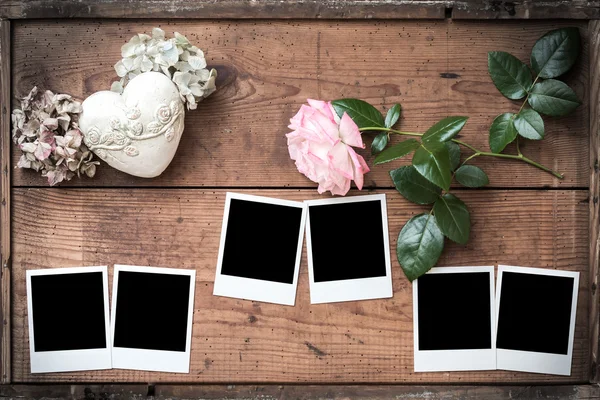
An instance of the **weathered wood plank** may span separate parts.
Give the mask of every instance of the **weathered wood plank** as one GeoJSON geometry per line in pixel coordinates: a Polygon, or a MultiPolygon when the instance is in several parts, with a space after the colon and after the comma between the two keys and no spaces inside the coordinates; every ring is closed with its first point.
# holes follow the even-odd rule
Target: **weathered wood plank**
{"type": "Polygon", "coordinates": [[[600,16],[600,2],[578,0],[532,1],[460,0],[456,1],[424,0],[409,1],[403,0],[307,0],[303,1],[287,0],[221,0],[217,1],[199,0],[192,2],[181,0],[155,0],[151,1],[135,0],[105,0],[101,2],[90,0],[67,1],[19,0],[4,0],[0,6],[0,17],[15,19],[32,18],[185,18],[218,19],[228,18],[241,19],[256,18],[281,19],[285,18],[298,19],[358,19],[373,18],[388,19],[407,18],[414,19],[421,18],[434,19],[452,18],[485,19],[534,19],[545,18],[594,19],[600,16]]]}
{"type": "Polygon", "coordinates": [[[219,400],[223,399],[272,400],[296,399],[303,400],[327,398],[333,400],[357,399],[376,400],[410,398],[424,400],[439,400],[452,398],[458,400],[484,399],[489,400],[502,400],[508,398],[557,400],[578,400],[597,399],[600,395],[600,388],[594,385],[548,386],[429,386],[380,385],[376,386],[337,385],[215,385],[87,385],[22,385],[0,386],[0,396],[7,400],[29,400],[53,398],[109,398],[114,400],[140,398],[151,394],[155,400],[170,399],[196,399],[219,400]]]}
{"type": "Polygon", "coordinates": [[[452,18],[457,19],[552,19],[560,18],[575,19],[597,19],[600,15],[600,2],[596,1],[576,1],[569,0],[549,1],[533,1],[523,0],[519,1],[485,0],[476,0],[474,1],[458,1],[453,3],[452,18]]]}
{"type": "MultiPolygon", "coordinates": [[[[304,253],[301,266],[296,307],[288,307],[212,296],[225,194],[225,190],[167,189],[31,189],[15,188],[13,203],[13,382],[226,382],[403,383],[422,384],[476,382],[583,382],[588,380],[590,367],[588,318],[590,289],[588,270],[589,242],[588,219],[588,192],[581,190],[530,190],[456,191],[471,209],[473,227],[471,241],[464,247],[449,242],[438,265],[489,265],[498,263],[579,271],[581,275],[572,375],[568,377],[498,371],[447,373],[413,373],[412,301],[411,286],[400,270],[394,254],[397,235],[402,225],[413,215],[423,211],[423,207],[410,204],[393,191],[387,190],[393,274],[394,295],[392,299],[310,306],[306,260],[304,253]],[[191,367],[191,373],[186,375],[119,370],[55,374],[30,374],[26,310],[25,269],[107,264],[113,263],[195,268],[197,275],[191,367]]],[[[299,200],[319,197],[315,190],[263,190],[248,191],[267,196],[299,200]]]]}
{"type": "MultiPolygon", "coordinates": [[[[81,384],[77,385],[6,385],[0,386],[0,396],[3,400],[16,399],[23,400],[46,399],[50,398],[59,399],[109,399],[118,400],[147,398],[148,392],[148,385],[142,384],[133,385],[129,384],[109,385],[86,385],[81,384]]],[[[572,389],[574,391],[580,389],[572,389]]]]}
{"type": "Polygon", "coordinates": [[[333,400],[359,399],[372,400],[397,399],[440,400],[452,399],[459,400],[481,399],[492,400],[498,400],[510,398],[527,399],[554,399],[558,400],[577,399],[597,399],[600,395],[600,388],[591,385],[571,386],[434,386],[358,386],[354,385],[336,386],[301,386],[297,385],[273,386],[229,386],[157,385],[155,391],[157,399],[177,398],[196,399],[214,399],[241,398],[254,400],[269,399],[292,399],[303,400],[327,398],[333,400]]]}
{"type": "MultiPolygon", "coordinates": [[[[167,32],[180,31],[207,50],[208,61],[220,71],[220,90],[200,105],[199,110],[187,113],[185,132],[173,163],[162,176],[151,180],[132,177],[102,165],[96,179],[73,180],[73,185],[96,186],[182,186],[315,187],[297,171],[287,151],[285,135],[290,118],[308,98],[333,99],[343,97],[360,97],[383,108],[399,101],[403,106],[402,129],[409,131],[424,131],[436,121],[450,114],[463,114],[472,117],[461,137],[482,150],[488,148],[488,129],[496,114],[518,108],[518,104],[506,100],[495,88],[487,74],[487,50],[508,50],[523,60],[527,60],[535,40],[549,30],[561,26],[578,25],[587,43],[587,23],[553,21],[486,23],[477,22],[349,21],[342,23],[331,21],[271,21],[97,21],[81,21],[37,21],[17,22],[14,27],[13,88],[14,98],[26,95],[34,84],[83,98],[98,90],[107,89],[116,76],[112,66],[120,57],[120,46],[137,32],[149,32],[154,25],[161,25],[167,32]]],[[[488,158],[475,161],[490,174],[492,187],[587,187],[589,183],[588,58],[587,44],[577,68],[567,79],[585,103],[570,117],[547,120],[547,138],[539,142],[529,142],[522,148],[529,157],[559,170],[566,175],[562,182],[523,163],[488,158]]],[[[373,168],[365,178],[368,187],[390,187],[389,164],[373,168]]],[[[17,186],[46,186],[46,180],[32,171],[15,170],[13,182],[17,186]]],[[[362,152],[371,164],[368,136],[367,149],[362,152]]],[[[13,165],[17,163],[19,154],[13,149],[13,165]]]]}
{"type": "Polygon", "coordinates": [[[191,2],[180,0],[173,1],[161,0],[146,1],[142,0],[127,1],[119,0],[111,0],[99,2],[91,0],[77,1],[7,0],[0,8],[0,16],[13,19],[32,18],[152,18],[207,19],[312,19],[342,19],[389,18],[444,19],[447,2],[439,0],[428,0],[406,1],[402,0],[332,1],[309,0],[300,2],[293,0],[260,0],[256,1],[238,0],[223,0],[215,1],[199,0],[191,2]]]}
{"type": "Polygon", "coordinates": [[[10,232],[11,220],[11,172],[12,168],[11,157],[11,129],[10,118],[11,96],[11,72],[10,65],[11,55],[10,20],[0,20],[0,146],[0,163],[1,167],[0,180],[0,191],[1,195],[0,210],[0,321],[2,325],[0,332],[0,384],[11,383],[11,272],[11,236],[10,232]]]}
{"type": "Polygon", "coordinates": [[[590,114],[590,204],[590,242],[589,269],[591,290],[590,307],[590,344],[591,366],[591,381],[598,383],[600,379],[599,351],[600,331],[600,291],[598,287],[600,280],[600,207],[599,201],[600,195],[600,168],[599,164],[600,152],[600,21],[591,21],[589,26],[590,32],[590,114]]]}

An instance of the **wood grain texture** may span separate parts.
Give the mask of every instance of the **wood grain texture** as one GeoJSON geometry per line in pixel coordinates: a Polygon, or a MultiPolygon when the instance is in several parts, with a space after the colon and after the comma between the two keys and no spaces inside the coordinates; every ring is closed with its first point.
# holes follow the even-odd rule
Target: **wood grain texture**
{"type": "Polygon", "coordinates": [[[591,21],[589,25],[590,35],[590,115],[590,193],[589,211],[590,240],[589,270],[591,290],[590,305],[590,331],[591,381],[598,383],[600,379],[599,351],[600,331],[600,291],[598,287],[600,280],[600,207],[599,201],[600,195],[600,168],[599,164],[600,152],[600,21],[591,21]]]}
{"type": "Polygon", "coordinates": [[[22,385],[0,386],[0,397],[7,400],[31,400],[53,398],[87,399],[96,398],[119,400],[149,397],[155,400],[172,399],[195,399],[218,400],[235,399],[258,400],[274,400],[295,399],[299,400],[320,399],[342,400],[353,399],[374,400],[401,399],[406,398],[424,400],[445,400],[449,399],[462,400],[501,400],[509,398],[557,400],[597,400],[600,396],[600,388],[595,385],[516,386],[429,386],[381,385],[376,386],[338,385],[184,385],[85,385],[22,385]]]}
{"type": "MultiPolygon", "coordinates": [[[[450,114],[471,116],[461,138],[481,149],[488,149],[488,129],[496,114],[518,109],[520,103],[508,101],[497,91],[487,74],[487,50],[505,50],[526,61],[536,39],[548,31],[561,26],[575,25],[580,27],[584,42],[581,58],[573,72],[564,77],[583,101],[583,105],[569,117],[546,119],[547,138],[540,142],[529,141],[522,147],[526,155],[565,174],[563,181],[523,163],[482,157],[474,162],[488,172],[492,187],[588,187],[589,183],[589,60],[587,23],[572,21],[499,22],[449,21],[269,21],[46,21],[17,21],[14,25],[13,89],[14,99],[27,94],[34,85],[83,98],[101,89],[108,89],[116,76],[112,66],[120,57],[120,46],[137,32],[148,32],[158,24],[168,32],[179,31],[206,50],[208,62],[219,71],[219,90],[200,105],[198,110],[187,113],[180,147],[171,166],[159,177],[151,180],[129,176],[102,164],[95,179],[74,179],[70,185],[93,186],[280,187],[311,188],[316,186],[297,171],[288,154],[285,135],[290,118],[308,98],[333,99],[344,97],[359,97],[384,109],[399,101],[403,106],[402,130],[422,132],[438,120],[450,114]]],[[[387,171],[410,161],[405,160],[376,167],[364,178],[367,187],[393,187],[387,171]]],[[[46,180],[32,170],[14,170],[14,186],[47,186],[46,180]]],[[[368,148],[361,152],[371,165],[370,134],[365,139],[368,148]]],[[[19,149],[13,150],[13,166],[18,162],[19,149]]]]}
{"type": "Polygon", "coordinates": [[[207,19],[238,18],[243,19],[252,18],[353,19],[376,18],[390,19],[405,18],[433,18],[442,19],[446,17],[476,19],[528,19],[547,18],[594,19],[600,16],[600,2],[576,0],[536,1],[461,0],[457,1],[423,0],[410,1],[402,0],[306,0],[302,1],[286,0],[221,0],[217,1],[201,0],[190,1],[182,0],[155,0],[151,1],[135,0],[104,0],[100,2],[92,0],[3,0],[0,6],[0,17],[15,19],[30,18],[196,18],[207,19]]]}
{"type": "MultiPolygon", "coordinates": [[[[473,228],[469,245],[461,246],[447,242],[439,266],[504,264],[581,271],[572,374],[568,377],[499,371],[432,373],[413,373],[412,297],[411,286],[400,270],[395,255],[396,238],[401,227],[409,218],[426,208],[410,204],[394,191],[379,191],[387,194],[394,295],[393,299],[317,305],[310,305],[305,251],[302,258],[296,306],[291,307],[212,296],[225,194],[225,190],[172,189],[33,189],[15,188],[13,206],[13,382],[191,382],[364,383],[402,383],[421,384],[474,382],[483,383],[586,382],[589,377],[590,364],[588,318],[590,291],[588,269],[589,243],[588,220],[588,192],[580,190],[528,190],[456,191],[471,209],[473,228]],[[25,281],[25,270],[30,269],[109,264],[113,263],[190,268],[196,268],[196,292],[190,375],[124,370],[94,371],[54,374],[30,374],[25,281]]],[[[299,200],[319,197],[315,190],[263,189],[245,192],[286,199],[299,200]]],[[[149,321],[147,330],[160,320],[149,321]]]]}
{"type": "Polygon", "coordinates": [[[11,93],[11,71],[10,67],[11,53],[11,33],[10,20],[0,20],[0,167],[0,195],[1,199],[0,204],[0,321],[2,325],[0,332],[0,384],[11,383],[11,236],[10,232],[11,220],[11,133],[10,115],[11,93]]]}

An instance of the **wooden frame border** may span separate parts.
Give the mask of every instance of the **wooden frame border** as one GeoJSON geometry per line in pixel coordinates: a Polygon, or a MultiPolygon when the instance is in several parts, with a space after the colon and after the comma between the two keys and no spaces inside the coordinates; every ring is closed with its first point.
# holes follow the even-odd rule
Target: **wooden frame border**
{"type": "MultiPolygon", "coordinates": [[[[0,220],[0,385],[10,383],[12,378],[11,315],[11,122],[11,19],[56,18],[133,18],[248,19],[258,18],[277,19],[442,19],[446,18],[463,19],[540,19],[547,18],[588,19],[590,43],[590,129],[589,235],[590,242],[589,265],[590,294],[589,298],[590,382],[600,383],[600,227],[600,17],[600,0],[562,0],[537,3],[529,1],[500,2],[491,0],[468,0],[460,1],[426,0],[416,1],[394,0],[372,0],[366,4],[364,0],[307,0],[300,2],[293,0],[260,0],[253,2],[246,0],[197,1],[190,3],[186,0],[155,0],[150,6],[143,0],[131,0],[126,9],[119,0],[98,1],[94,0],[66,1],[52,0],[0,0],[0,220]]],[[[177,393],[192,393],[179,387],[160,385],[173,389],[177,393]]],[[[213,385],[208,388],[224,390],[223,387],[213,385]]],[[[5,394],[5,387],[0,386],[0,396],[5,394]]],[[[32,394],[30,390],[20,386],[22,391],[32,394]]],[[[564,386],[570,388],[578,388],[582,386],[564,386]]],[[[317,390],[306,393],[318,394],[317,390]]]]}
{"type": "Polygon", "coordinates": [[[11,234],[11,212],[10,208],[11,202],[11,108],[11,35],[10,20],[1,19],[0,24],[0,151],[1,164],[0,187],[0,284],[0,314],[2,325],[0,331],[0,384],[11,383],[11,355],[12,351],[11,344],[11,234]]]}
{"type": "Polygon", "coordinates": [[[589,306],[590,352],[590,382],[598,383],[600,379],[599,352],[600,330],[600,290],[599,286],[600,256],[600,206],[599,202],[600,192],[600,168],[599,164],[600,150],[600,20],[589,21],[590,53],[590,167],[589,224],[590,228],[589,235],[590,246],[589,261],[590,302],[589,306]]]}
{"type": "Polygon", "coordinates": [[[49,386],[43,385],[10,385],[0,386],[0,398],[38,399],[45,398],[109,398],[115,400],[138,398],[147,398],[157,400],[176,398],[213,400],[236,399],[261,400],[268,399],[294,399],[303,400],[327,398],[333,400],[363,399],[376,400],[384,400],[396,398],[413,398],[431,400],[454,398],[465,400],[501,400],[509,398],[536,399],[600,399],[600,387],[593,385],[489,386],[422,385],[418,386],[394,385],[210,385],[116,384],[72,385],[62,384],[49,386]]]}
{"type": "Polygon", "coordinates": [[[15,19],[50,18],[176,18],[199,19],[223,19],[227,18],[244,19],[360,19],[368,18],[387,19],[442,19],[446,18],[465,19],[541,19],[545,18],[576,19],[591,19],[600,18],[600,0],[560,0],[539,2],[527,0],[499,1],[495,0],[350,0],[260,0],[256,1],[242,0],[221,0],[217,1],[199,0],[156,0],[149,2],[142,0],[131,0],[126,3],[118,0],[82,0],[76,1],[54,0],[6,0],[0,6],[0,18],[15,19]]]}

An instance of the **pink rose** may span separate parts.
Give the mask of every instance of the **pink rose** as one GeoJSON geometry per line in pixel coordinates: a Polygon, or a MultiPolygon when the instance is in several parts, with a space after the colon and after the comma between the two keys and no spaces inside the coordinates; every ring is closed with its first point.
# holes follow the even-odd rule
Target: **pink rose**
{"type": "Polygon", "coordinates": [[[350,184],[353,179],[358,189],[362,189],[364,179],[363,175],[370,170],[362,156],[358,155],[351,146],[365,148],[362,140],[360,131],[352,119],[345,113],[339,118],[330,102],[307,99],[309,105],[303,105],[299,111],[290,121],[289,128],[294,131],[287,134],[290,157],[294,160],[299,171],[313,181],[319,183],[318,192],[322,193],[328,191],[335,195],[345,195],[350,188],[350,184]]]}

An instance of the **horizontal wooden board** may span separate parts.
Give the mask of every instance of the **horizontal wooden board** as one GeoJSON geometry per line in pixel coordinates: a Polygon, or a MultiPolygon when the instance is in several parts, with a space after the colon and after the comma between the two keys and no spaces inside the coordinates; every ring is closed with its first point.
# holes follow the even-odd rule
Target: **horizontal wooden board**
{"type": "Polygon", "coordinates": [[[0,396],[7,400],[29,400],[53,398],[108,398],[116,400],[153,396],[155,400],[184,398],[189,399],[224,400],[229,399],[266,400],[280,400],[292,398],[298,400],[321,399],[344,400],[355,398],[374,400],[385,400],[393,398],[414,398],[422,400],[441,400],[446,399],[469,400],[473,399],[500,400],[508,398],[558,400],[591,400],[600,398],[600,388],[595,385],[517,386],[443,386],[367,385],[361,386],[347,385],[201,385],[89,385],[58,385],[46,386],[22,385],[0,386],[0,396]]]}
{"type": "Polygon", "coordinates": [[[325,18],[341,19],[370,18],[409,18],[413,19],[426,18],[464,18],[473,19],[524,18],[569,18],[594,19],[600,16],[598,1],[562,0],[536,2],[519,0],[508,2],[488,0],[463,0],[457,1],[423,0],[410,1],[400,0],[334,0],[330,1],[312,0],[297,1],[293,0],[258,0],[249,2],[244,0],[221,0],[217,1],[201,0],[190,2],[183,0],[155,0],[150,3],[139,0],[106,0],[99,2],[92,0],[65,1],[23,0],[5,0],[0,7],[0,17],[13,19],[30,18],[198,18],[206,19],[227,18],[306,18],[310,19],[325,18]]]}
{"type": "MultiPolygon", "coordinates": [[[[564,173],[566,178],[561,181],[528,165],[510,160],[480,159],[473,162],[488,171],[492,187],[587,187],[589,183],[588,57],[587,24],[579,22],[537,21],[533,22],[385,21],[182,21],[94,21],[86,20],[56,21],[16,21],[13,31],[13,97],[23,96],[35,85],[83,98],[99,90],[108,89],[116,76],[112,66],[120,57],[120,46],[137,32],[148,32],[158,24],[168,32],[179,31],[206,50],[209,64],[219,71],[219,90],[193,111],[187,113],[182,141],[173,163],[162,176],[152,179],[135,178],[102,165],[95,180],[73,180],[72,185],[94,186],[293,187],[301,189],[315,185],[298,172],[288,154],[285,135],[289,119],[308,98],[333,99],[344,97],[360,97],[384,109],[397,102],[403,105],[402,130],[422,132],[438,120],[450,114],[462,114],[472,117],[461,138],[481,149],[487,149],[487,131],[494,117],[499,113],[518,110],[519,104],[504,99],[487,76],[487,50],[505,50],[526,61],[535,40],[549,30],[566,25],[578,25],[584,38],[584,50],[577,68],[565,78],[582,99],[583,105],[569,117],[546,120],[547,139],[540,142],[529,142],[522,146],[526,155],[564,173]]],[[[364,183],[369,187],[392,187],[387,170],[408,161],[372,167],[364,183]]],[[[13,180],[14,186],[45,186],[46,181],[33,171],[15,170],[13,180]]],[[[368,134],[364,156],[372,163],[368,148],[372,138],[368,134]]],[[[13,148],[13,165],[18,162],[19,150],[13,148]]]]}
{"type": "MultiPolygon", "coordinates": [[[[473,225],[471,240],[466,247],[448,243],[438,265],[452,266],[506,264],[568,270],[581,272],[572,372],[570,377],[499,371],[449,373],[413,373],[412,287],[402,273],[395,258],[396,237],[401,227],[411,216],[424,211],[424,207],[410,204],[392,190],[377,191],[387,194],[394,295],[393,299],[318,305],[310,305],[305,253],[302,258],[296,306],[290,307],[212,296],[225,194],[224,190],[178,189],[33,189],[15,188],[13,194],[13,265],[12,278],[13,330],[13,382],[195,382],[360,383],[407,383],[418,384],[475,382],[484,383],[585,382],[590,377],[588,320],[589,278],[587,273],[589,248],[587,190],[504,190],[484,191],[464,190],[455,192],[470,206],[473,225]],[[30,374],[25,282],[25,270],[31,269],[114,263],[189,268],[195,268],[197,274],[191,367],[190,375],[117,370],[54,374],[30,374]]],[[[317,198],[316,190],[264,190],[246,191],[261,195],[297,200],[317,198]]],[[[140,329],[140,333],[160,322],[158,318],[140,329]]],[[[343,251],[361,251],[354,243],[343,251]]]]}

